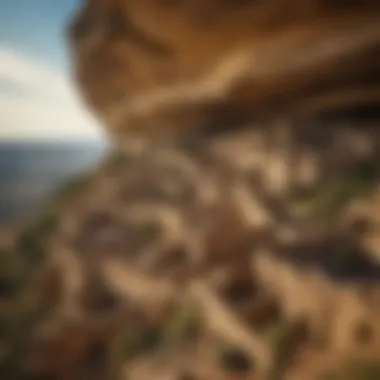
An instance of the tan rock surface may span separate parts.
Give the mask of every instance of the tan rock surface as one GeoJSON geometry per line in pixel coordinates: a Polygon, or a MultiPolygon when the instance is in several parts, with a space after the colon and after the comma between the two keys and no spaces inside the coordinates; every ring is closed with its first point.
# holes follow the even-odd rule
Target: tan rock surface
{"type": "Polygon", "coordinates": [[[103,121],[115,143],[111,154],[78,190],[55,203],[40,219],[21,231],[11,248],[2,252],[0,287],[1,302],[0,379],[78,379],[186,380],[190,379],[309,380],[337,379],[367,380],[380,378],[380,272],[378,259],[380,104],[380,5],[379,1],[257,0],[86,0],[68,30],[74,74],[87,104],[103,121]]]}

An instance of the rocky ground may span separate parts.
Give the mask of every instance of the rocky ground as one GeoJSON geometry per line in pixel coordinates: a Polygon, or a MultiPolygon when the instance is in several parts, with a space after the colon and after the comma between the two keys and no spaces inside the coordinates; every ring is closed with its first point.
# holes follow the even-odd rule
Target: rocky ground
{"type": "Polygon", "coordinates": [[[344,190],[350,195],[341,206],[342,195],[333,200],[336,187],[328,185],[300,207],[313,215],[313,229],[295,236],[289,231],[282,231],[282,241],[263,230],[252,238],[245,233],[244,220],[225,205],[226,197],[218,207],[216,224],[188,231],[178,231],[185,215],[185,221],[199,227],[211,217],[198,203],[197,193],[191,193],[191,183],[198,192],[203,187],[174,171],[180,159],[160,162],[160,151],[155,159],[125,154],[113,155],[94,173],[64,189],[41,217],[19,232],[17,239],[1,251],[1,376],[8,379],[175,379],[361,379],[380,379],[379,357],[380,353],[380,287],[374,230],[379,198],[376,177],[378,163],[373,161],[372,176],[367,176],[364,187],[362,173],[344,179],[344,190]],[[176,200],[189,202],[190,208],[174,203],[181,210],[180,217],[164,209],[176,200]],[[320,199],[329,199],[330,213],[314,216],[314,210],[323,211],[320,199]],[[146,201],[150,209],[140,214],[134,210],[135,205],[144,206],[146,201]],[[187,240],[183,232],[199,233],[187,240]],[[200,244],[206,244],[207,251],[200,249],[200,244]]]}
{"type": "Polygon", "coordinates": [[[379,243],[380,201],[379,30],[380,2],[372,0],[345,2],[298,1],[213,1],[104,0],[87,2],[70,27],[69,37],[76,82],[87,103],[105,124],[114,142],[114,151],[93,173],[64,187],[38,219],[16,232],[11,242],[0,250],[0,379],[94,380],[200,380],[213,379],[298,380],[380,380],[380,292],[379,243]]]}

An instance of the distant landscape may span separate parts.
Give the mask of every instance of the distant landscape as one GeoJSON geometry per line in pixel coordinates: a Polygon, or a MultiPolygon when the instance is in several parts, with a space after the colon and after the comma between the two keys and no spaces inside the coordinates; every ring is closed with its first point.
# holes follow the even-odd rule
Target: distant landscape
{"type": "Polygon", "coordinates": [[[39,210],[56,189],[72,177],[80,174],[96,164],[105,153],[107,149],[107,145],[99,142],[1,142],[0,147],[0,227],[8,226],[14,223],[21,222],[25,219],[30,217],[39,210]]]}

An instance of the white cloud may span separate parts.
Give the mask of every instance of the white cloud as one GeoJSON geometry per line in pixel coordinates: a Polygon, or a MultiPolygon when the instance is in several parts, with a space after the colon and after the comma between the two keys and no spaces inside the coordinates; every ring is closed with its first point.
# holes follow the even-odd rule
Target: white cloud
{"type": "Polygon", "coordinates": [[[62,72],[52,69],[33,57],[23,55],[20,51],[0,47],[0,80],[20,90],[15,93],[6,88],[0,87],[0,139],[29,138],[52,138],[57,139],[96,138],[102,136],[102,129],[97,121],[83,105],[78,94],[69,78],[62,72]]]}

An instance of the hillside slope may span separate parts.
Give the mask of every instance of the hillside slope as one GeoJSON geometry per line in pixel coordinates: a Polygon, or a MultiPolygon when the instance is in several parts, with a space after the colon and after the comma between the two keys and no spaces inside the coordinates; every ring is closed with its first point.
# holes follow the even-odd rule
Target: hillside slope
{"type": "Polygon", "coordinates": [[[380,7],[377,1],[216,1],[102,0],[86,2],[70,28],[73,65],[79,88],[95,113],[103,119],[114,142],[114,150],[95,171],[62,192],[42,217],[18,233],[11,247],[2,249],[0,286],[0,377],[6,379],[60,379],[205,380],[209,379],[292,380],[380,380],[380,266],[379,255],[380,197],[379,184],[380,162],[380,7]]]}

